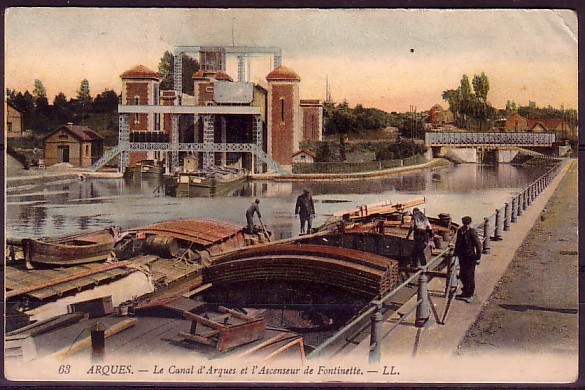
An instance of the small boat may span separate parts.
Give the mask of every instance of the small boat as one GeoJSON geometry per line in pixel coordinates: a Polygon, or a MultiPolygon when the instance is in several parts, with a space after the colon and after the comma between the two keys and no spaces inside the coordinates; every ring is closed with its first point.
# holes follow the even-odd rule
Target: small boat
{"type": "Polygon", "coordinates": [[[210,196],[217,196],[225,194],[246,180],[247,175],[245,169],[218,167],[211,167],[191,172],[181,172],[177,173],[165,181],[165,194],[170,196],[183,197],[210,196]]]}
{"type": "Polygon", "coordinates": [[[119,237],[120,228],[116,227],[96,231],[73,234],[55,237],[35,239],[23,239],[22,242],[25,260],[35,263],[47,265],[57,265],[61,266],[74,265],[93,262],[105,261],[111,254],[114,248],[114,244],[119,237]]]}
{"type": "Polygon", "coordinates": [[[138,178],[144,176],[161,176],[164,172],[164,167],[161,161],[154,160],[143,160],[136,162],[133,166],[127,167],[124,173],[124,178],[138,178]]]}
{"type": "Polygon", "coordinates": [[[270,242],[272,235],[270,231],[255,228],[253,232],[249,233],[246,228],[232,223],[207,219],[200,219],[196,220],[180,220],[166,221],[147,226],[134,228],[127,231],[124,236],[116,245],[115,251],[117,259],[126,259],[143,254],[152,254],[164,258],[177,258],[188,261],[193,261],[204,265],[212,258],[225,252],[239,248],[270,242]]]}

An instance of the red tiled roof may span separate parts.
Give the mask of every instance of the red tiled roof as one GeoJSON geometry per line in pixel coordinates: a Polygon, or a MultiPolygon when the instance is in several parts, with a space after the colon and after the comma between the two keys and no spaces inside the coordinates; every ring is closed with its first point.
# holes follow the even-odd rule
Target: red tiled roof
{"type": "Polygon", "coordinates": [[[300,77],[297,73],[290,69],[284,66],[280,66],[269,73],[266,77],[266,81],[301,81],[300,77]]]}
{"type": "Polygon", "coordinates": [[[153,79],[158,80],[160,79],[158,74],[145,66],[141,65],[137,65],[132,68],[126,71],[119,76],[123,79],[131,78],[134,79],[153,79]]]}
{"type": "Polygon", "coordinates": [[[213,78],[219,81],[233,81],[233,80],[227,73],[220,71],[208,71],[200,70],[196,72],[195,72],[192,77],[194,79],[202,79],[213,78]]]}
{"type": "Polygon", "coordinates": [[[103,140],[103,137],[95,132],[87,126],[69,125],[63,125],[56,130],[58,131],[65,128],[67,130],[73,135],[82,141],[90,141],[103,140]]]}

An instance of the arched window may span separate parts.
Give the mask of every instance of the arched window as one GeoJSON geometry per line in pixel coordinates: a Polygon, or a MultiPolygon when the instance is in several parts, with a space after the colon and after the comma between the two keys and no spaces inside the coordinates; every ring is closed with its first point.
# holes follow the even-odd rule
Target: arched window
{"type": "Polygon", "coordinates": [[[134,103],[135,105],[139,105],[140,103],[140,98],[139,96],[135,96],[134,99],[134,103]]]}

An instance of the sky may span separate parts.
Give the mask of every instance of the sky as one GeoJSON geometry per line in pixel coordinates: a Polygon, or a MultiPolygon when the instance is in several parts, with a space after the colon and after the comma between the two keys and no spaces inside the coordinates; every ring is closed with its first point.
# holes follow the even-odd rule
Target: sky
{"type": "MultiPolygon", "coordinates": [[[[578,108],[577,15],[569,10],[465,10],[397,9],[239,9],[25,8],[9,8],[5,14],[5,87],[19,91],[33,91],[35,78],[43,81],[50,103],[59,92],[74,98],[81,81],[87,77],[93,97],[106,88],[121,92],[120,74],[139,63],[156,71],[162,54],[178,45],[205,46],[269,46],[282,48],[282,64],[297,72],[301,78],[301,99],[325,99],[327,78],[335,102],[347,100],[352,107],[357,104],[389,111],[406,112],[414,105],[418,111],[425,111],[437,103],[448,106],[441,96],[444,90],[457,88],[464,73],[471,79],[483,71],[491,81],[488,99],[495,108],[504,108],[508,99],[522,106],[533,100],[539,107],[578,108]]],[[[270,58],[253,60],[251,72],[254,80],[263,79],[270,70],[270,58]]],[[[228,58],[227,72],[236,80],[235,59],[228,58]]]]}

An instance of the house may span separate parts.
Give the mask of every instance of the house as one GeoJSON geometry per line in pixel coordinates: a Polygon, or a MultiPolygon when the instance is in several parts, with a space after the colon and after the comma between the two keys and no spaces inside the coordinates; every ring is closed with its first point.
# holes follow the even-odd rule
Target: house
{"type": "Polygon", "coordinates": [[[311,163],[315,162],[316,154],[310,151],[305,149],[301,149],[292,155],[292,162],[295,163],[311,163]]]}
{"type": "Polygon", "coordinates": [[[23,136],[23,114],[17,109],[5,100],[4,112],[6,120],[5,125],[5,130],[6,138],[19,138],[23,136]]]}
{"type": "Polygon", "coordinates": [[[45,165],[50,166],[59,163],[68,163],[75,167],[89,167],[103,155],[103,137],[98,134],[88,127],[69,124],[61,126],[43,139],[44,149],[45,165]]]}
{"type": "Polygon", "coordinates": [[[425,121],[431,124],[431,128],[439,125],[451,124],[454,123],[454,117],[453,113],[449,110],[445,110],[441,105],[436,104],[429,110],[429,114],[425,121]]]}

